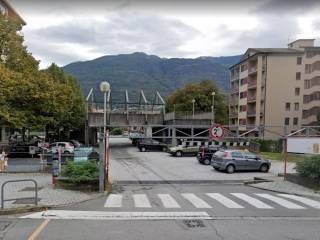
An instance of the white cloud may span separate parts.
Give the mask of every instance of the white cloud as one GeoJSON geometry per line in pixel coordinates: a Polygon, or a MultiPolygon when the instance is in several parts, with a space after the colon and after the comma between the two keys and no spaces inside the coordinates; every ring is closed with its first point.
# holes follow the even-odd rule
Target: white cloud
{"type": "Polygon", "coordinates": [[[257,1],[253,0],[231,1],[210,1],[206,0],[192,1],[148,1],[142,0],[94,1],[55,1],[35,0],[23,1],[13,0],[13,4],[25,19],[27,23],[23,31],[25,36],[26,44],[35,57],[41,60],[41,67],[46,66],[52,62],[62,65],[75,61],[91,59],[104,55],[139,52],[158,55],[162,57],[194,57],[206,55],[212,56],[241,54],[249,47],[285,47],[289,39],[293,40],[298,37],[309,37],[320,38],[320,30],[318,26],[320,22],[318,1],[312,0],[269,0],[257,1]]]}

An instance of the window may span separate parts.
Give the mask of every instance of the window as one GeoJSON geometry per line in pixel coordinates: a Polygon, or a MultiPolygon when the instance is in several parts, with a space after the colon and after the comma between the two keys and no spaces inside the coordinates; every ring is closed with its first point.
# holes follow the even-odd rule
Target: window
{"type": "Polygon", "coordinates": [[[247,92],[245,91],[246,92],[241,92],[240,95],[240,99],[248,97],[247,96],[247,92]]]}
{"type": "Polygon", "coordinates": [[[301,80],[301,72],[296,72],[296,80],[301,80]]]}
{"type": "Polygon", "coordinates": [[[245,112],[246,111],[247,107],[246,105],[240,105],[240,112],[245,112]]]}
{"type": "Polygon", "coordinates": [[[298,118],[294,118],[293,121],[293,125],[298,125],[298,118]]]}
{"type": "Polygon", "coordinates": [[[295,111],[299,111],[299,103],[295,103],[294,105],[294,109],[295,111]]]}
{"type": "Polygon", "coordinates": [[[299,96],[300,94],[300,88],[295,88],[295,96],[299,96]]]}
{"type": "Polygon", "coordinates": [[[302,63],[302,57],[297,57],[297,65],[301,65],[302,63]]]}
{"type": "Polygon", "coordinates": [[[232,152],[231,154],[232,158],[243,158],[243,156],[241,152],[232,152]]]}
{"type": "Polygon", "coordinates": [[[290,103],[287,102],[285,106],[286,111],[290,111],[290,103]]]}
{"type": "Polygon", "coordinates": [[[243,72],[245,71],[245,65],[241,65],[241,69],[240,67],[242,73],[243,72]]]}
{"type": "Polygon", "coordinates": [[[248,79],[246,78],[244,78],[240,80],[241,85],[243,85],[247,84],[248,80],[247,82],[248,79]]]}
{"type": "Polygon", "coordinates": [[[287,127],[290,123],[290,118],[285,118],[285,124],[287,127]]]}

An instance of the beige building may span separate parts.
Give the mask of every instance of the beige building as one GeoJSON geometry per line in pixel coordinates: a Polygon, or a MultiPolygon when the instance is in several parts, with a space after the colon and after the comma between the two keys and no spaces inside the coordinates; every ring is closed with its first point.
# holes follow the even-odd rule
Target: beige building
{"type": "Polygon", "coordinates": [[[230,72],[229,121],[230,129],[242,133],[252,130],[251,135],[260,135],[255,126],[265,126],[265,131],[260,132],[260,134],[266,138],[280,138],[276,133],[289,133],[294,131],[300,129],[302,125],[317,125],[317,116],[320,112],[320,47],[314,47],[314,39],[300,39],[288,44],[288,48],[249,48],[243,56],[240,62],[230,68],[230,72]]]}
{"type": "Polygon", "coordinates": [[[6,16],[9,20],[13,21],[17,21],[23,25],[26,25],[25,21],[21,18],[21,17],[9,3],[7,0],[0,0],[0,14],[2,14],[6,16]]]}

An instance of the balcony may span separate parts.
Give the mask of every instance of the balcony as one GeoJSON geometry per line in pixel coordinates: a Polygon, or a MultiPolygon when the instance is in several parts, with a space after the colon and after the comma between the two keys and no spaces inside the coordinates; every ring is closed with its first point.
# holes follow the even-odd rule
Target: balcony
{"type": "Polygon", "coordinates": [[[238,99],[230,99],[229,105],[234,106],[234,105],[238,105],[238,99]]]}
{"type": "Polygon", "coordinates": [[[234,87],[230,89],[230,92],[231,94],[239,92],[239,87],[234,87]]]}
{"type": "Polygon", "coordinates": [[[236,74],[230,77],[231,81],[239,80],[239,76],[241,75],[238,74],[236,74]]]}
{"type": "Polygon", "coordinates": [[[247,115],[247,117],[256,117],[256,111],[254,110],[248,110],[247,115]]]}
{"type": "Polygon", "coordinates": [[[248,95],[247,100],[247,102],[255,102],[256,100],[256,95],[248,95]]]}
{"type": "Polygon", "coordinates": [[[251,67],[248,72],[249,75],[252,75],[257,73],[257,68],[255,67],[251,67]]]}
{"type": "Polygon", "coordinates": [[[248,84],[248,89],[253,89],[257,87],[257,81],[249,81],[248,84]]]}
{"type": "Polygon", "coordinates": [[[238,112],[233,111],[235,112],[230,112],[229,114],[229,118],[238,118],[238,112]]]}

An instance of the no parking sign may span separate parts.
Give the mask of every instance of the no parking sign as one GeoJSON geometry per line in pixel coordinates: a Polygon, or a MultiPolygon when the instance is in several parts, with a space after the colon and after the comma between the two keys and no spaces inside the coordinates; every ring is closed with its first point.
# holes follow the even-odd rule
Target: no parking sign
{"type": "Polygon", "coordinates": [[[225,130],[223,126],[219,124],[215,124],[211,126],[209,130],[211,136],[213,140],[219,141],[220,140],[224,137],[225,130]]]}

